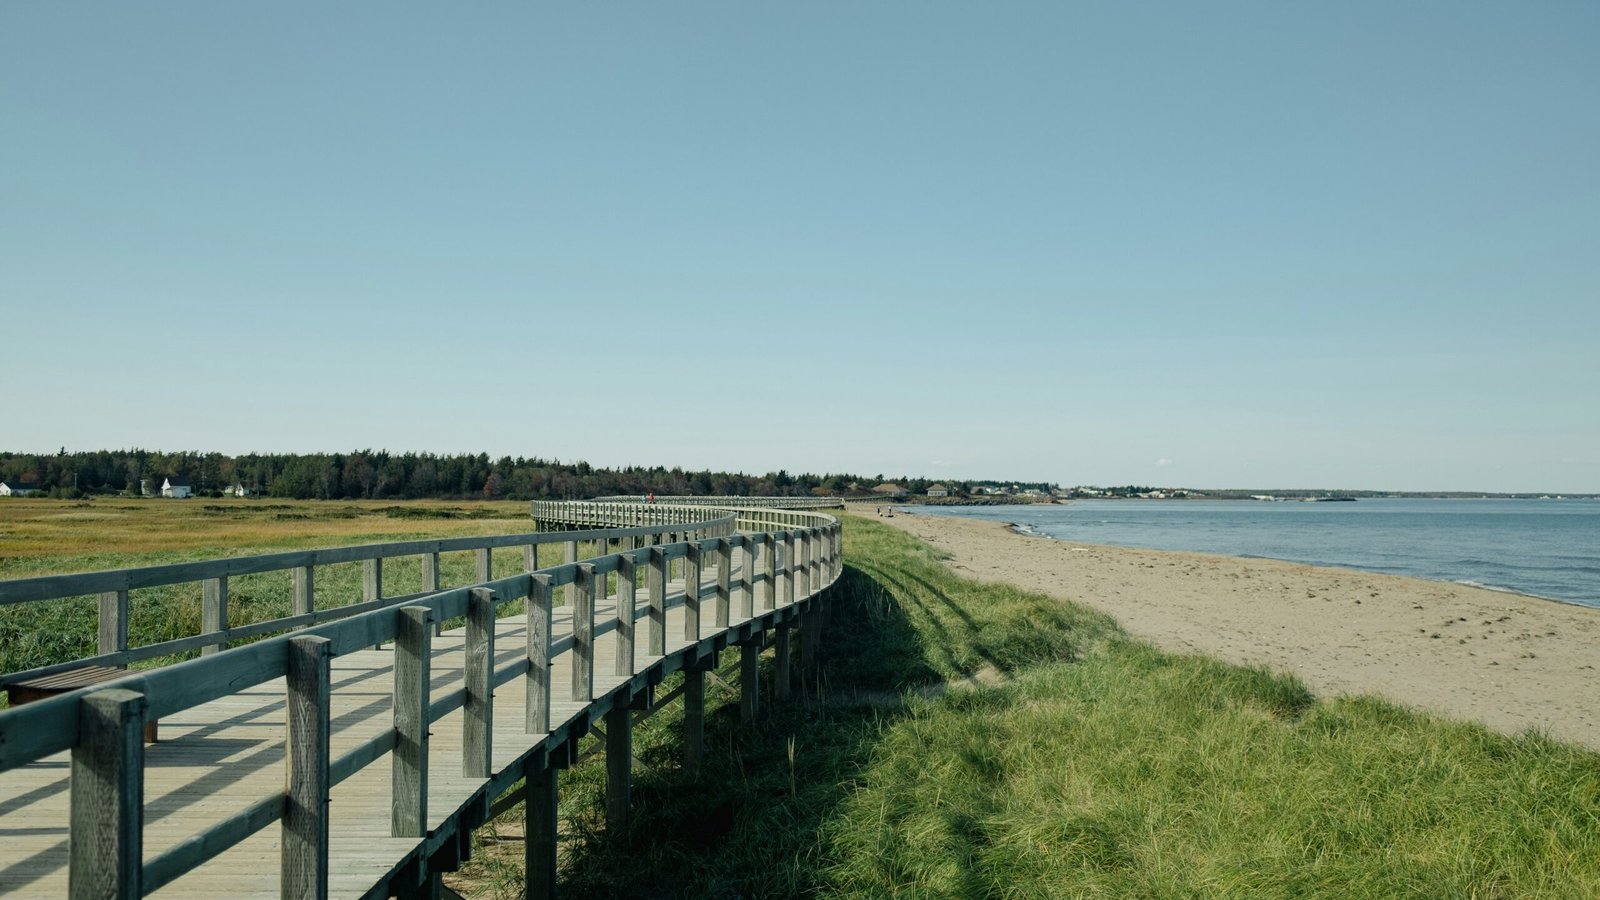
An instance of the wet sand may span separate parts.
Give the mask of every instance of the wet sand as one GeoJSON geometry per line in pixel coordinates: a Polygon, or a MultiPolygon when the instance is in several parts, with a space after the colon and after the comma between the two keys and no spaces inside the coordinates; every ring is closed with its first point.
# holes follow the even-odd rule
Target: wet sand
{"type": "Polygon", "coordinates": [[[1600,750],[1600,695],[1595,684],[1600,663],[1600,610],[1454,584],[1277,561],[1094,545],[1017,534],[1002,523],[900,513],[880,518],[954,555],[948,563],[957,573],[988,581],[1001,581],[1085,604],[1114,616],[1129,632],[1168,650],[1201,653],[1236,663],[1259,664],[1297,675],[1318,695],[1369,693],[1455,717],[1474,719],[1506,734],[1539,727],[1559,738],[1600,750]]]}

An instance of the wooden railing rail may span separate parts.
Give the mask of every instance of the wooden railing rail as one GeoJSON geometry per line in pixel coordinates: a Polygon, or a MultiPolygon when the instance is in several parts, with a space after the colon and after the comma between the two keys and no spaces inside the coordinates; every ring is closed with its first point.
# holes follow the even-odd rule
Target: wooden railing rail
{"type": "MultiPolygon", "coordinates": [[[[768,507],[795,510],[844,509],[844,498],[829,497],[716,496],[696,495],[683,495],[663,496],[654,496],[654,503],[684,506],[709,506],[725,508],[759,508],[768,507]]],[[[596,498],[591,502],[641,504],[647,502],[647,495],[616,495],[596,498]]]]}
{"type": "MultiPolygon", "coordinates": [[[[606,716],[612,818],[626,815],[630,706],[665,675],[683,668],[698,686],[708,652],[736,640],[744,649],[743,666],[749,670],[769,628],[781,629],[780,664],[787,680],[789,621],[817,622],[816,603],[841,571],[840,524],[826,514],[743,509],[672,526],[682,532],[724,532],[638,547],[409,599],[399,608],[370,610],[318,626],[0,712],[0,772],[71,750],[70,892],[74,896],[138,897],[157,890],[274,822],[282,822],[282,897],[327,896],[329,869],[328,802],[332,788],[387,755],[392,759],[392,836],[419,838],[413,868],[395,867],[424,882],[374,886],[403,893],[428,890],[428,855],[482,822],[515,782],[527,778],[528,896],[547,896],[553,887],[555,771],[576,758],[576,741],[599,716],[606,716]],[[141,725],[279,678],[286,683],[285,789],[254,801],[147,861],[142,851],[143,757],[141,725]],[[334,759],[329,752],[330,659],[388,641],[394,644],[393,726],[334,759]],[[452,833],[429,832],[428,733],[434,722],[464,708],[461,772],[483,782],[476,796],[451,813],[452,833]],[[490,755],[497,688],[519,678],[527,687],[522,730],[536,739],[515,763],[496,771],[490,755]],[[436,697],[429,694],[434,623],[463,616],[467,621],[460,687],[436,697]],[[496,609],[525,600],[526,648],[515,662],[495,667],[496,609]],[[583,714],[553,722],[550,659],[572,653],[570,698],[585,704],[583,714]],[[610,633],[618,643],[618,675],[633,676],[603,693],[595,689],[594,642],[610,633]],[[551,626],[554,588],[574,587],[571,631],[556,639],[551,626]],[[595,603],[611,573],[619,574],[616,618],[596,622],[595,603]],[[643,620],[650,660],[648,671],[634,673],[634,627],[643,620]],[[666,610],[684,609],[682,644],[667,652],[666,610]],[[668,595],[665,578],[673,561],[683,563],[685,588],[668,595]],[[733,533],[733,521],[786,524],[781,530],[733,533]],[[717,563],[717,578],[703,585],[701,575],[708,560],[717,563]],[[635,580],[643,572],[647,585],[645,601],[636,603],[635,580]],[[741,558],[737,582],[730,577],[734,556],[741,558]],[[745,621],[729,626],[733,605],[745,621]]],[[[659,524],[592,531],[595,538],[655,538],[659,524]]],[[[745,711],[755,711],[754,674],[744,684],[745,711]]],[[[540,533],[484,546],[508,546],[552,538],[540,533]]],[[[592,534],[569,530],[553,537],[564,540],[592,534]]],[[[639,511],[611,509],[629,523],[639,511]]]]}

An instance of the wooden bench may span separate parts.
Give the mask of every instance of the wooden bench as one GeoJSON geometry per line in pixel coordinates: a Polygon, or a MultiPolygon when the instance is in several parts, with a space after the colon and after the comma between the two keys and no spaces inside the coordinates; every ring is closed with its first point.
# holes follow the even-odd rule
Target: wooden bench
{"type": "MultiPolygon", "coordinates": [[[[5,687],[9,704],[13,707],[120,678],[129,673],[124,669],[96,666],[88,666],[20,682],[7,683],[5,687]]],[[[157,742],[158,723],[153,719],[144,724],[144,739],[147,744],[157,742]]]]}

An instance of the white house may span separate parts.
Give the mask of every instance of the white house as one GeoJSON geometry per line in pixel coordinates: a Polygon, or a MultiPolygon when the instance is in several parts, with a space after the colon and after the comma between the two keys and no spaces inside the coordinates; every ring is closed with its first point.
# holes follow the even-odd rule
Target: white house
{"type": "Polygon", "coordinates": [[[10,496],[23,497],[38,492],[43,488],[35,481],[19,480],[0,482],[0,496],[10,496]]]}
{"type": "Polygon", "coordinates": [[[227,496],[240,497],[247,497],[251,493],[250,489],[237,482],[224,489],[223,493],[227,496]]]}
{"type": "Polygon", "coordinates": [[[161,492],[162,497],[181,498],[187,498],[191,496],[191,485],[187,480],[168,478],[163,481],[161,492]]]}
{"type": "Polygon", "coordinates": [[[938,497],[949,497],[949,491],[947,487],[941,484],[935,484],[927,488],[926,495],[931,498],[938,497]]]}

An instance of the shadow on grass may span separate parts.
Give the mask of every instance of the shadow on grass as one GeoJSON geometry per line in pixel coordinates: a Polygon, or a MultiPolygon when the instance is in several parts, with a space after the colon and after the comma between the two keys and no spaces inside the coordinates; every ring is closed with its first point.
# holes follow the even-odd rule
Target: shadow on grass
{"type": "MultiPolygon", "coordinates": [[[[700,778],[690,780],[682,770],[681,714],[675,704],[636,731],[636,754],[645,765],[635,768],[633,818],[625,834],[607,833],[602,825],[604,779],[576,770],[562,791],[577,824],[563,861],[563,896],[624,898],[790,896],[814,893],[825,854],[818,834],[869,761],[881,731],[902,715],[897,692],[935,681],[938,676],[923,660],[919,637],[900,610],[905,593],[848,564],[833,589],[831,624],[821,645],[820,677],[802,685],[796,671],[795,692],[786,704],[771,702],[771,662],[763,673],[764,709],[757,723],[740,723],[737,697],[707,685],[706,753],[700,778]]],[[[726,676],[732,684],[737,655],[729,651],[726,676]]]]}

